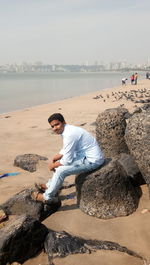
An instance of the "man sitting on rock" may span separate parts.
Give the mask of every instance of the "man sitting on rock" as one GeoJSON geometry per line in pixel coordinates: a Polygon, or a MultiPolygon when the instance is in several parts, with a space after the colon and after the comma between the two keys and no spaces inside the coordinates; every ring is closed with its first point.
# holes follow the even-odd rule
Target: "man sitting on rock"
{"type": "Polygon", "coordinates": [[[56,154],[53,158],[51,163],[49,163],[49,169],[54,172],[53,177],[45,184],[39,184],[40,187],[45,193],[35,192],[32,193],[32,198],[38,201],[46,202],[47,201],[53,201],[55,196],[62,185],[65,178],[70,175],[78,174],[82,172],[86,172],[94,170],[100,167],[104,162],[104,156],[96,140],[92,135],[82,128],[76,126],[70,125],[66,123],[64,117],[59,113],[55,113],[49,117],[48,121],[52,129],[56,134],[60,134],[63,139],[63,147],[59,154],[56,154]]]}

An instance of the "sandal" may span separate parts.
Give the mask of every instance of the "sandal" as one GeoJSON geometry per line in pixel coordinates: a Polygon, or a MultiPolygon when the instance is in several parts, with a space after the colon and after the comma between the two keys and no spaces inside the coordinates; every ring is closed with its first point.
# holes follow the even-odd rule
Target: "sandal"
{"type": "Polygon", "coordinates": [[[2,222],[7,219],[7,215],[5,213],[1,208],[0,211],[0,222],[2,222]]]}
{"type": "Polygon", "coordinates": [[[43,194],[40,192],[35,191],[31,193],[31,198],[35,201],[37,201],[45,203],[45,200],[43,194]]]}
{"type": "Polygon", "coordinates": [[[42,193],[46,191],[45,190],[47,189],[47,186],[44,184],[38,183],[40,184],[35,183],[35,187],[38,191],[42,193]]]}

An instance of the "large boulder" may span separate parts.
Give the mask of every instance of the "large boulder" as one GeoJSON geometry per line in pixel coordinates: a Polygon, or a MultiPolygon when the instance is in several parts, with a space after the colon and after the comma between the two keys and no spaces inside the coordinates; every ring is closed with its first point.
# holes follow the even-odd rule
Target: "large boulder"
{"type": "Polygon", "coordinates": [[[115,108],[111,109],[108,109],[103,112],[99,114],[96,120],[96,138],[97,140],[104,152],[106,157],[115,157],[113,156],[118,155],[121,153],[128,153],[129,151],[126,143],[124,137],[126,125],[126,119],[129,115],[127,109],[123,108],[115,108]]]}
{"type": "Polygon", "coordinates": [[[47,217],[51,215],[52,213],[56,212],[59,207],[61,206],[61,202],[60,199],[54,201],[50,203],[49,204],[36,201],[34,201],[31,197],[31,192],[34,190],[30,189],[26,189],[18,193],[1,205],[0,204],[0,209],[3,209],[7,216],[8,215],[20,215],[25,214],[30,216],[38,220],[43,220],[47,217]]]}
{"type": "Polygon", "coordinates": [[[0,265],[5,265],[9,263],[10,264],[15,261],[20,263],[22,264],[23,262],[39,253],[40,250],[42,250],[46,236],[48,232],[48,229],[42,224],[37,220],[29,216],[21,215],[23,216],[12,216],[12,217],[7,223],[7,225],[0,229],[0,265]]]}
{"type": "Polygon", "coordinates": [[[20,155],[16,156],[15,160],[14,161],[14,166],[20,167],[21,168],[30,172],[32,172],[36,171],[36,167],[40,159],[41,160],[49,160],[47,159],[49,158],[45,157],[35,154],[23,154],[25,155],[20,155]]]}
{"type": "Polygon", "coordinates": [[[150,192],[150,109],[146,109],[148,110],[143,112],[134,114],[128,121],[127,127],[125,132],[125,136],[126,142],[130,151],[130,152],[135,159],[136,162],[149,188],[149,194],[150,192]]]}
{"type": "Polygon", "coordinates": [[[111,160],[107,162],[99,169],[92,172],[79,174],[76,178],[75,183],[76,181],[77,197],[77,202],[81,210],[90,215],[95,216],[99,218],[106,219],[112,218],[120,216],[126,216],[134,212],[137,208],[140,196],[140,188],[135,188],[130,181],[122,167],[119,167],[116,159],[111,160]]]}
{"type": "Polygon", "coordinates": [[[129,154],[123,153],[122,153],[117,161],[118,165],[123,169],[121,169],[122,171],[124,170],[126,175],[130,178],[130,180],[134,186],[138,186],[142,185],[146,183],[140,171],[136,162],[135,161],[134,157],[129,154]]]}

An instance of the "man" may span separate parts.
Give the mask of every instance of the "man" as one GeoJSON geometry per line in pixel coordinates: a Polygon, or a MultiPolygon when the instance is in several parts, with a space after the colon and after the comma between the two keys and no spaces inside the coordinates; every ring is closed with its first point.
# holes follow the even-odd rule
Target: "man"
{"type": "Polygon", "coordinates": [[[54,172],[52,179],[49,180],[47,184],[39,184],[40,188],[43,189],[44,193],[36,192],[32,192],[32,198],[38,201],[42,201],[43,202],[48,201],[52,201],[58,191],[62,185],[65,178],[70,175],[77,174],[83,172],[87,172],[95,169],[101,166],[104,162],[104,156],[95,138],[91,135],[85,130],[79,127],[67,124],[61,113],[55,113],[49,117],[48,121],[52,129],[56,134],[60,134],[63,139],[63,147],[59,154],[55,155],[49,165],[49,169],[54,172]]]}
{"type": "Polygon", "coordinates": [[[129,79],[125,78],[122,78],[122,85],[126,85],[126,81],[129,79]]]}
{"type": "Polygon", "coordinates": [[[133,84],[137,85],[138,73],[135,73],[134,77],[134,81],[135,83],[133,84]]]}

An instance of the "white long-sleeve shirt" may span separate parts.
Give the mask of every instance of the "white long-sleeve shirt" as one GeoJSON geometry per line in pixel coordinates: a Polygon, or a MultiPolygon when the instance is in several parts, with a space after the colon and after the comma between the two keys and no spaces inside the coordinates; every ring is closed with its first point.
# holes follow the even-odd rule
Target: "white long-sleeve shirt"
{"type": "Polygon", "coordinates": [[[62,134],[63,140],[63,147],[61,151],[60,152],[63,156],[59,162],[63,165],[68,165],[72,163],[74,159],[81,159],[86,157],[86,159],[90,162],[94,163],[101,164],[104,159],[104,156],[96,140],[92,135],[82,128],[75,126],[67,124],[65,124],[64,130],[62,134]]]}

